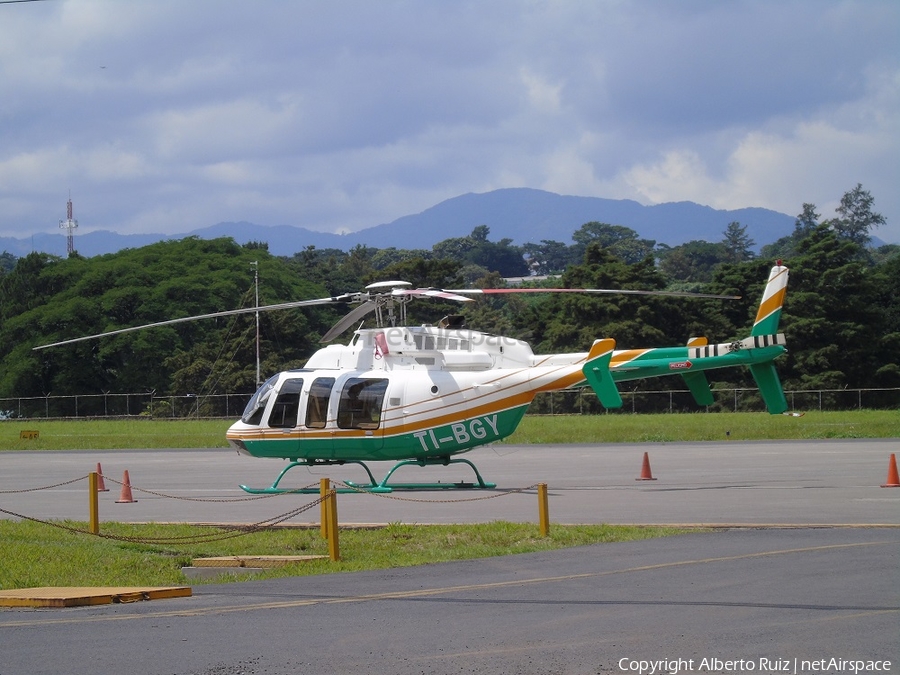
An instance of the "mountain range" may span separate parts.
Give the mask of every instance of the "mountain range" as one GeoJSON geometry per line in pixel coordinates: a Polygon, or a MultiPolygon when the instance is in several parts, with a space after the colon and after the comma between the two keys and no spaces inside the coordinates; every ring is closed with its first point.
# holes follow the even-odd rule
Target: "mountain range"
{"type": "MultiPolygon", "coordinates": [[[[695,240],[720,242],[729,223],[736,221],[747,228],[746,233],[758,248],[793,232],[795,217],[771,210],[753,207],[734,210],[720,210],[690,202],[677,202],[646,206],[634,201],[561,195],[531,188],[507,188],[479,194],[470,193],[446,200],[420,213],[401,217],[391,222],[342,235],[315,231],[289,225],[266,226],[245,222],[225,222],[177,235],[151,234],[121,234],[109,231],[95,231],[81,235],[76,232],[74,242],[76,251],[87,257],[111,253],[127,248],[138,248],[158,241],[193,236],[205,239],[229,236],[241,244],[253,241],[266,243],[273,255],[290,256],[310,246],[348,250],[358,245],[380,248],[428,249],[441,240],[469,235],[479,225],[488,225],[490,242],[509,238],[516,245],[551,240],[572,244],[571,235],[585,223],[593,221],[629,227],[641,237],[672,246],[695,240]]],[[[60,256],[66,256],[66,236],[62,233],[36,234],[29,238],[0,237],[0,249],[19,257],[38,251],[60,256]]]]}

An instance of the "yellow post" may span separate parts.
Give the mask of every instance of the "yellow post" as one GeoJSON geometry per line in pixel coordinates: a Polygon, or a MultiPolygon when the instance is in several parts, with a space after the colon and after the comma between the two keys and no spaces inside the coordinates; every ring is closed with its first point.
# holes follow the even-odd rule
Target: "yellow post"
{"type": "Polygon", "coordinates": [[[330,478],[320,478],[320,500],[321,528],[321,537],[324,539],[328,539],[328,521],[327,500],[330,489],[330,478]]]}
{"type": "Polygon", "coordinates": [[[329,550],[331,561],[335,562],[340,560],[337,508],[337,493],[335,489],[330,490],[328,498],[325,500],[328,506],[329,550]]]}
{"type": "Polygon", "coordinates": [[[89,524],[90,532],[95,535],[99,534],[98,483],[98,472],[90,472],[89,477],[89,524]]]}
{"type": "Polygon", "coordinates": [[[539,483],[538,487],[539,513],[540,531],[541,536],[549,536],[549,521],[548,498],[548,487],[546,483],[539,483]]]}

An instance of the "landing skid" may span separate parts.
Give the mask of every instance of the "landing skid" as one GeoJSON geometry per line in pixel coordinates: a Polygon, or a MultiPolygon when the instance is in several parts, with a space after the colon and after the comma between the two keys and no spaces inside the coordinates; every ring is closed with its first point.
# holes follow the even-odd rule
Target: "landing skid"
{"type": "Polygon", "coordinates": [[[418,460],[405,460],[397,463],[379,484],[367,486],[346,482],[351,487],[377,493],[388,493],[395,489],[416,490],[459,489],[492,489],[496,487],[496,483],[489,483],[485,482],[476,467],[471,461],[462,458],[450,459],[442,456],[441,458],[429,458],[418,460]],[[458,464],[463,463],[472,468],[477,479],[477,483],[460,482],[456,483],[399,483],[388,485],[389,480],[397,469],[409,465],[423,466],[458,464]]]}
{"type": "Polygon", "coordinates": [[[253,488],[240,484],[241,489],[250,494],[279,494],[284,493],[319,494],[319,487],[299,488],[295,489],[279,487],[279,483],[289,470],[298,466],[312,466],[356,464],[364,468],[369,478],[368,484],[346,481],[347,489],[336,489],[340,493],[347,493],[363,491],[381,494],[390,493],[395,489],[414,490],[458,489],[493,489],[497,484],[485,482],[476,467],[471,461],[461,458],[452,459],[444,457],[416,460],[406,460],[398,462],[387,474],[380,483],[376,481],[371,471],[364,462],[356,460],[314,460],[292,461],[283,469],[270,487],[262,488],[253,488]],[[474,471],[477,483],[460,482],[456,483],[400,483],[389,485],[388,481],[397,469],[409,465],[425,466],[457,464],[458,463],[466,464],[474,471]]]}

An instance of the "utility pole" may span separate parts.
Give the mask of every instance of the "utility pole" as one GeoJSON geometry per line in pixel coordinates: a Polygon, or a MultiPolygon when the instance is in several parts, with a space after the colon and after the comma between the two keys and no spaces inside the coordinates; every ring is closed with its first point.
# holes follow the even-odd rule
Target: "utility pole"
{"type": "Polygon", "coordinates": [[[261,384],[260,351],[260,334],[259,295],[259,287],[258,260],[250,263],[254,271],[255,301],[256,347],[256,384],[258,388],[261,384]]]}

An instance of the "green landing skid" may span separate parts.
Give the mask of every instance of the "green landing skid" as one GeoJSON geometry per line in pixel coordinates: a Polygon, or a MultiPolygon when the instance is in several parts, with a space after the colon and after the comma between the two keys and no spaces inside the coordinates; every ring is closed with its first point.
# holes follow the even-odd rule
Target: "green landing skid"
{"type": "Polygon", "coordinates": [[[253,488],[240,484],[241,489],[250,494],[280,494],[285,493],[308,494],[319,494],[319,488],[280,488],[279,483],[289,470],[298,466],[313,466],[355,464],[360,465],[366,472],[369,478],[368,484],[345,481],[346,488],[335,488],[337,493],[357,493],[362,491],[380,494],[391,493],[394,489],[411,490],[483,489],[495,489],[497,484],[485,482],[476,467],[471,461],[462,458],[452,459],[444,457],[415,460],[407,460],[399,462],[392,468],[380,483],[376,481],[371,471],[364,462],[356,460],[339,460],[331,461],[314,460],[292,461],[282,470],[271,486],[264,488],[253,488]],[[466,464],[474,471],[477,483],[466,482],[448,483],[398,483],[389,485],[388,482],[396,470],[407,465],[425,466],[457,464],[458,463],[466,464]]]}
{"type": "MultiPolygon", "coordinates": [[[[285,493],[306,494],[320,494],[320,487],[298,488],[279,488],[279,483],[289,470],[298,466],[317,467],[331,465],[358,464],[366,471],[371,484],[362,489],[373,489],[379,486],[367,465],[363,461],[349,460],[337,460],[333,461],[323,460],[296,460],[289,463],[280,473],[271,486],[264,488],[254,488],[244,485],[240,485],[241,489],[250,494],[281,494],[285,493]]],[[[354,493],[359,492],[360,488],[333,488],[339,493],[354,493]]]]}
{"type": "Polygon", "coordinates": [[[457,489],[495,489],[497,484],[485,482],[476,467],[471,461],[462,458],[452,459],[445,457],[438,457],[415,460],[407,460],[399,462],[393,467],[379,484],[367,486],[350,482],[344,482],[350,487],[375,493],[389,493],[396,489],[403,490],[434,490],[457,489]],[[439,465],[460,464],[465,464],[471,467],[477,479],[477,483],[460,482],[454,483],[397,483],[389,485],[388,482],[396,470],[404,466],[413,465],[421,467],[439,465]]]}

